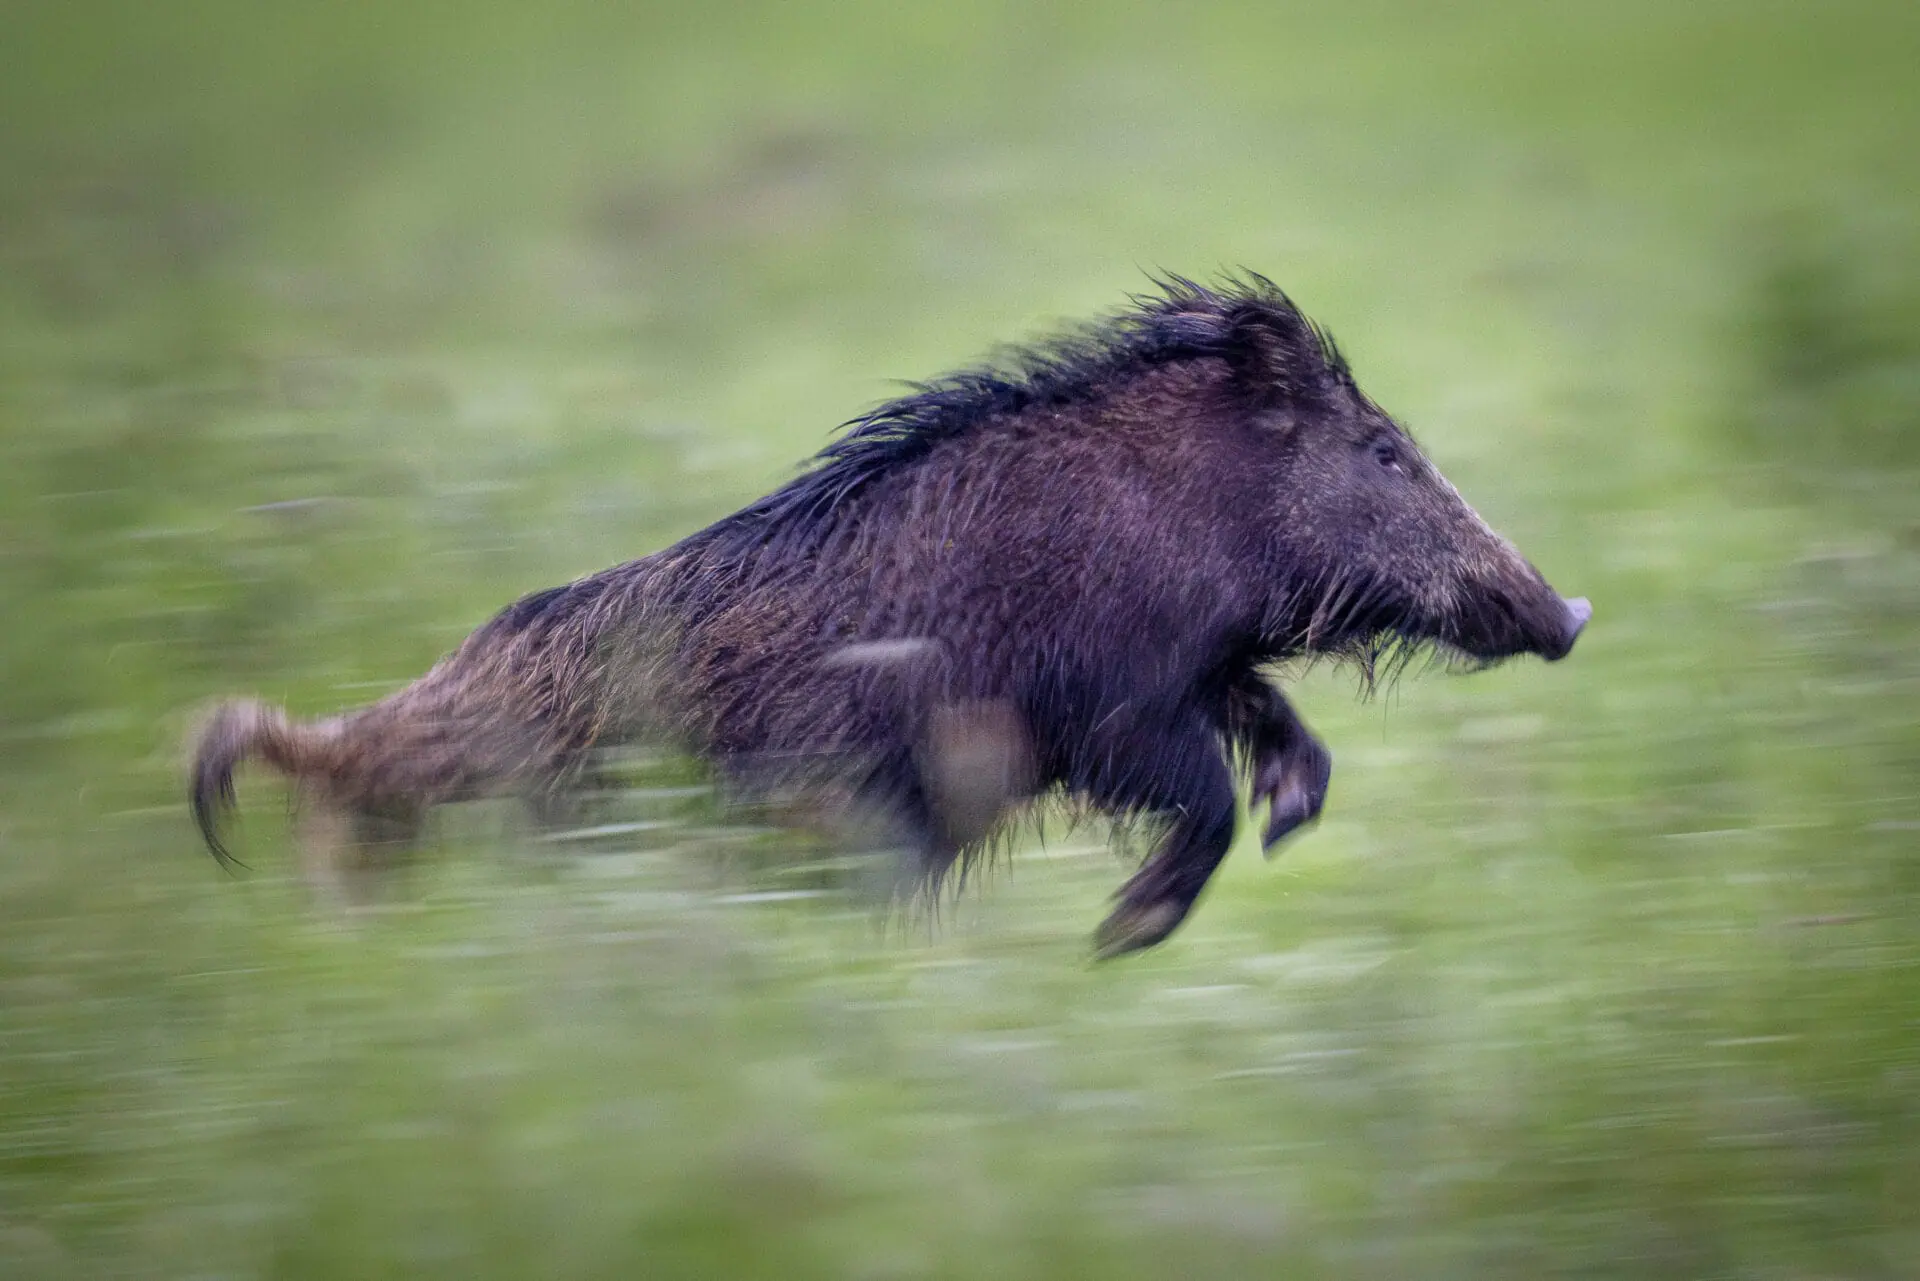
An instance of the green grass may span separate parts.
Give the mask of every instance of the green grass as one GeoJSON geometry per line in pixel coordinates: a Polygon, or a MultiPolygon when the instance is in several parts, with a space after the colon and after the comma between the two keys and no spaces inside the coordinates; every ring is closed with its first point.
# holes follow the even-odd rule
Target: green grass
{"type": "Polygon", "coordinates": [[[363,1277],[1907,1277],[1920,1264],[1920,335],[1917,11],[1888,5],[1336,6],[258,6],[16,5],[0,25],[0,1276],[363,1277]],[[199,851],[179,797],[177,742],[198,701],[243,689],[327,712],[410,678],[513,595],[661,546],[766,489],[895,379],[935,374],[1055,321],[1111,307],[1153,267],[1198,274],[1240,263],[1271,274],[1340,335],[1370,392],[1409,421],[1454,481],[1597,619],[1571,662],[1411,680],[1368,704],[1338,672],[1307,676],[1297,701],[1337,755],[1329,817],[1271,864],[1242,848],[1190,926],[1153,954],[1094,968],[1086,938],[1124,872],[1096,828],[1052,834],[927,923],[879,922],[851,897],[783,897],[801,878],[692,822],[630,855],[534,860],[484,812],[459,815],[389,910],[347,926],[314,915],[293,886],[278,791],[247,779],[242,844],[258,873],[226,882],[199,851]]]}

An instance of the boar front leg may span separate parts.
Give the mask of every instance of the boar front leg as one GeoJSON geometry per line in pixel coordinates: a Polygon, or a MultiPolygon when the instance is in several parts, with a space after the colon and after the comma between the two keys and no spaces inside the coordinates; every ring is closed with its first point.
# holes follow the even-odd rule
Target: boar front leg
{"type": "Polygon", "coordinates": [[[1270,858],[1281,841],[1297,829],[1316,820],[1323,807],[1331,773],[1331,753],[1309,732],[1284,696],[1251,671],[1229,690],[1226,737],[1246,754],[1252,772],[1251,806],[1268,805],[1268,819],[1262,847],[1270,858]]]}
{"type": "Polygon", "coordinates": [[[1166,822],[1165,835],[1155,851],[1118,892],[1119,903],[1095,934],[1096,957],[1103,959],[1150,947],[1164,940],[1186,918],[1231,844],[1237,819],[1232,775],[1222,754],[1217,729],[1197,713],[1164,726],[1135,725],[1133,734],[1107,736],[1091,745],[1087,759],[1099,762],[1084,788],[1100,806],[1118,812],[1150,815],[1166,822]]]}

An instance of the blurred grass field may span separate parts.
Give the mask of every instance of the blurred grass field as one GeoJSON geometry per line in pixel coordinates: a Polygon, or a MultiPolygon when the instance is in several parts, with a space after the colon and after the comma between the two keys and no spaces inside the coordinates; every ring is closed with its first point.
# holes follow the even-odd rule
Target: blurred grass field
{"type": "Polygon", "coordinates": [[[950,4],[939,6],[254,5],[203,0],[171,5],[14,3],[0,20],[0,1277],[1738,1277],[1800,1281],[1920,1277],[1920,8],[1892,3],[1551,6],[950,4]],[[626,853],[537,857],[485,810],[456,815],[390,908],[348,926],[314,915],[294,886],[279,790],[263,776],[243,786],[245,879],[224,880],[200,850],[180,796],[178,740],[196,703],[247,689],[320,714],[405,682],[511,597],[664,545],[767,489],[889,387],[1118,303],[1152,268],[1199,274],[1239,264],[1270,274],[1340,336],[1369,392],[1404,418],[1472,501],[1597,618],[1569,663],[1415,679],[1366,704],[1341,672],[1308,675],[1296,700],[1337,756],[1329,817],[1268,865],[1245,843],[1189,927],[1151,955],[1095,968],[1086,938],[1124,872],[1096,828],[1053,834],[928,921],[887,924],[690,822],[626,853]]]}

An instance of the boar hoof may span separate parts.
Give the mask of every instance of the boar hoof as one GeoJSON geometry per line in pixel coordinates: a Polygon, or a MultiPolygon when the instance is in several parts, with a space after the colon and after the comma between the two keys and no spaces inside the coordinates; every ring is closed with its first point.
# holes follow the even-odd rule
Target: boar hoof
{"type": "Polygon", "coordinates": [[[1293,831],[1316,820],[1322,810],[1331,773],[1331,755],[1316,741],[1309,739],[1286,752],[1265,757],[1256,766],[1251,802],[1256,806],[1263,802],[1269,805],[1268,821],[1263,838],[1263,850],[1271,858],[1277,845],[1293,831]]]}
{"type": "Polygon", "coordinates": [[[1154,946],[1168,937],[1187,915],[1190,905],[1173,900],[1163,899],[1144,903],[1123,903],[1102,924],[1094,934],[1095,960],[1102,961],[1154,946]]]}

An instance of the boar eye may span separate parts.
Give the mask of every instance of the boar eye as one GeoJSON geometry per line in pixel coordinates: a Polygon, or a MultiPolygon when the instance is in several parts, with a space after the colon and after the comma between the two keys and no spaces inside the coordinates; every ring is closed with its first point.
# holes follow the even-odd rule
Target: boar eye
{"type": "Polygon", "coordinates": [[[1394,471],[1402,470],[1400,456],[1394,444],[1389,440],[1383,438],[1374,442],[1371,447],[1372,456],[1377,463],[1384,467],[1394,471]]]}

